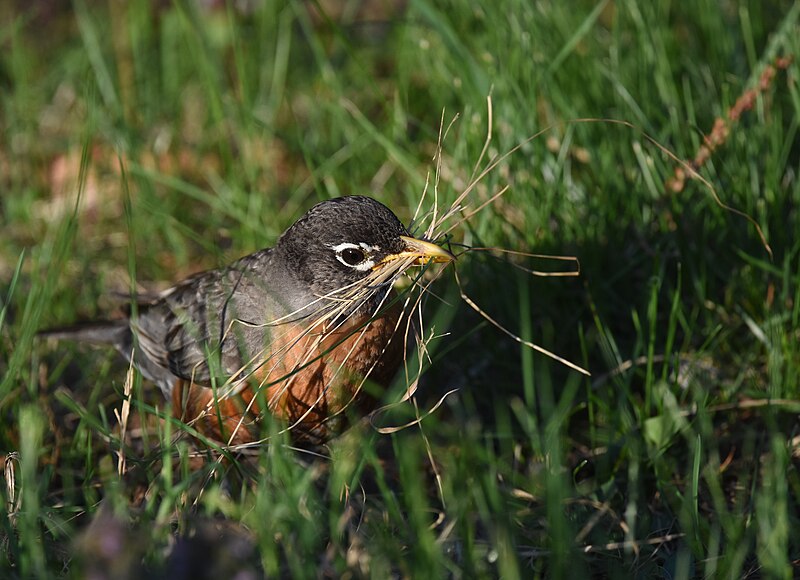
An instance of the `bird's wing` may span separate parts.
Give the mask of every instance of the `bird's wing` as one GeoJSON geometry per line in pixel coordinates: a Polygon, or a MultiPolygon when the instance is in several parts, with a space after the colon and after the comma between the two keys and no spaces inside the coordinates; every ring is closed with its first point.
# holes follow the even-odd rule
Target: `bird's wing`
{"type": "Polygon", "coordinates": [[[131,322],[141,353],[167,373],[200,384],[210,385],[213,379],[241,378],[267,355],[272,327],[269,323],[284,310],[268,290],[270,269],[269,250],[246,257],[225,269],[205,272],[190,278],[160,295],[158,299],[140,306],[139,313],[131,322]]]}

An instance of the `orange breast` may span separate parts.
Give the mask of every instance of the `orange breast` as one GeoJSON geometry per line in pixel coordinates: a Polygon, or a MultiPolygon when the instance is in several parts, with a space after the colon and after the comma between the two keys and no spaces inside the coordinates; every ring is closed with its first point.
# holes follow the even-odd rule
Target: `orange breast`
{"type": "Polygon", "coordinates": [[[365,380],[385,387],[400,366],[405,350],[405,322],[401,320],[401,308],[396,304],[381,317],[366,324],[367,318],[351,317],[341,328],[328,332],[321,327],[310,329],[293,325],[279,326],[268,348],[268,353],[247,380],[236,385],[234,395],[223,385],[216,389],[179,379],[172,393],[174,414],[205,435],[223,443],[235,445],[257,441],[262,437],[259,420],[263,408],[286,423],[295,438],[323,441],[342,428],[346,421],[345,410],[353,406],[363,413],[374,408],[375,400],[365,389],[365,380]]]}

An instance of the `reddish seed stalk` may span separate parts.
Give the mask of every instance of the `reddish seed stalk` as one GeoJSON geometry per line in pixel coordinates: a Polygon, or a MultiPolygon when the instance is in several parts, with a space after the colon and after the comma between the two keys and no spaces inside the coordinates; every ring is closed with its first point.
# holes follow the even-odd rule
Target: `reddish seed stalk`
{"type": "MultiPolygon", "coordinates": [[[[778,57],[773,64],[767,65],[759,78],[758,85],[745,91],[729,109],[725,117],[717,117],[710,133],[704,136],[704,142],[698,149],[693,159],[690,163],[691,168],[696,171],[706,164],[713,153],[727,142],[732,128],[740,119],[744,113],[753,109],[759,96],[763,94],[771,88],[777,75],[777,70],[786,70],[792,61],[792,57],[778,57]]],[[[687,177],[690,177],[684,167],[680,166],[675,168],[673,177],[669,178],[665,184],[668,192],[678,193],[683,190],[687,177]]]]}

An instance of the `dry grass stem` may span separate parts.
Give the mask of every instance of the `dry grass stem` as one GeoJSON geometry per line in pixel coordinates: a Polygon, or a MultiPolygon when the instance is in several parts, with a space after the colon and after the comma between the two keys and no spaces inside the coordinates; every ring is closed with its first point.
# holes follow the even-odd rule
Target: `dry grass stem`
{"type": "Polygon", "coordinates": [[[15,463],[19,463],[19,452],[11,452],[6,455],[4,459],[3,472],[6,488],[6,494],[7,504],[6,509],[9,523],[13,526],[15,525],[17,516],[21,508],[22,500],[22,495],[17,488],[15,463]]]}
{"type": "Polygon", "coordinates": [[[124,397],[121,406],[121,410],[114,409],[114,413],[120,426],[120,437],[119,450],[117,451],[118,461],[117,467],[119,476],[125,475],[126,469],[126,457],[125,453],[126,439],[128,428],[128,421],[130,413],[132,391],[134,382],[134,360],[135,350],[131,351],[129,366],[123,386],[123,393],[124,397]]]}

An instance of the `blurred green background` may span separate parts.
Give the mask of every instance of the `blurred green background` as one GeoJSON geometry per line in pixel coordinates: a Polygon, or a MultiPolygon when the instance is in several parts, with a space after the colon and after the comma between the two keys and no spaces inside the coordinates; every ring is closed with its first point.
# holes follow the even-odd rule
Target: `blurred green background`
{"type": "MultiPolygon", "coordinates": [[[[0,568],[4,577],[187,575],[475,577],[790,577],[798,575],[800,355],[800,171],[798,65],[800,3],[785,1],[434,2],[429,0],[168,2],[0,1],[0,452],[6,456],[6,509],[0,512],[0,568]],[[456,243],[579,258],[580,278],[533,277],[512,266],[563,269],[558,262],[467,253],[455,264],[465,293],[510,331],[591,370],[590,379],[528,349],[494,328],[462,301],[451,271],[445,271],[426,299],[425,332],[437,334],[418,392],[419,414],[428,412],[446,391],[458,390],[420,424],[391,435],[358,430],[331,444],[330,460],[294,450],[285,439],[245,459],[199,462],[198,447],[164,416],[164,402],[147,382],[136,379],[131,427],[123,439],[115,418],[127,369],[113,352],[35,340],[37,329],[108,315],[131,290],[156,289],[268,245],[315,201],[340,195],[368,194],[387,204],[408,224],[429,180],[424,209],[431,206],[439,133],[458,114],[441,146],[438,196],[444,208],[470,185],[475,169],[524,144],[478,181],[466,201],[475,208],[508,184],[508,192],[452,232],[456,243]],[[678,158],[692,161],[707,136],[743,95],[753,100],[728,127],[700,173],[714,190],[693,179],[670,188],[678,158]],[[492,130],[486,158],[480,158],[488,132],[487,96],[492,95],[492,130]],[[126,476],[117,475],[117,450],[129,461],[126,476]],[[721,207],[713,194],[754,220],[721,207]],[[755,223],[764,231],[772,257],[760,239],[755,223]]],[[[415,415],[407,404],[385,421],[400,424],[415,415]]]]}

